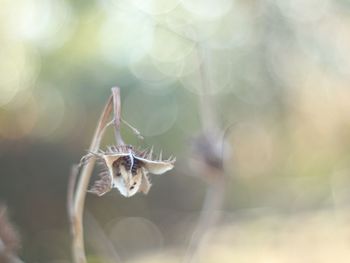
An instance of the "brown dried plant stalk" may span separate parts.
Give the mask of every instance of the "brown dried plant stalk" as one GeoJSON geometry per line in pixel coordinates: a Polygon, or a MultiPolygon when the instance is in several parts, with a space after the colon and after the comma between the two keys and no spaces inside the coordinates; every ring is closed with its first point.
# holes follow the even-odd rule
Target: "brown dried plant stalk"
{"type": "Polygon", "coordinates": [[[80,165],[82,167],[77,185],[76,190],[74,184],[80,168],[76,166],[73,170],[69,181],[67,202],[68,200],[68,210],[71,226],[71,232],[73,240],[72,245],[73,258],[75,263],[86,263],[86,258],[84,248],[83,223],[83,215],[86,192],[89,192],[101,196],[107,193],[113,188],[117,188],[122,195],[126,197],[130,197],[139,192],[147,193],[151,186],[147,173],[157,174],[161,174],[173,168],[175,160],[175,158],[171,158],[163,161],[161,153],[158,159],[153,159],[153,147],[150,151],[144,150],[136,150],[133,146],[125,144],[120,133],[120,125],[122,120],[138,137],[142,137],[138,131],[125,121],[121,119],[120,89],[116,87],[112,89],[112,94],[108,100],[100,118],[87,155],[83,157],[80,165]],[[110,124],[114,124],[116,145],[111,146],[105,151],[100,150],[100,146],[105,130],[110,124]],[[88,190],[88,186],[94,167],[96,161],[103,165],[103,169],[99,175],[100,179],[96,180],[92,188],[88,190]],[[113,108],[114,115],[112,121],[108,121],[113,108]]]}
{"type": "MultiPolygon", "coordinates": [[[[70,185],[68,189],[68,210],[70,219],[72,239],[72,247],[73,261],[76,263],[85,263],[86,259],[84,245],[83,220],[83,214],[86,195],[87,190],[90,178],[94,168],[95,160],[91,159],[86,165],[84,165],[80,173],[80,177],[75,191],[74,190],[74,182],[78,172],[76,167],[71,176],[70,185]]],[[[108,119],[112,111],[113,96],[110,96],[102,113],[98,122],[89,150],[93,152],[98,151],[106,128],[108,124],[108,119]]],[[[113,88],[114,93],[119,96],[119,88],[113,88]]]]}

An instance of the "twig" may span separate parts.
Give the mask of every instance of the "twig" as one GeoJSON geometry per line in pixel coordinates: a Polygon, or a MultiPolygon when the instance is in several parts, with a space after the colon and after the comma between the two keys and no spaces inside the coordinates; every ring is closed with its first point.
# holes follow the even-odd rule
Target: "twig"
{"type": "Polygon", "coordinates": [[[224,178],[217,178],[217,181],[213,182],[208,186],[204,202],[201,211],[200,217],[194,232],[193,232],[187,251],[184,262],[192,263],[196,262],[198,253],[200,249],[205,243],[208,239],[208,234],[214,225],[215,226],[220,217],[220,209],[222,205],[224,194],[225,182],[224,178]]]}
{"type": "Polygon", "coordinates": [[[219,126],[215,117],[212,98],[209,93],[205,59],[204,52],[204,47],[197,42],[197,53],[199,61],[202,60],[199,70],[201,78],[201,86],[202,92],[200,92],[199,111],[202,121],[202,135],[198,136],[195,141],[197,153],[201,159],[203,167],[201,176],[205,178],[210,178],[209,182],[199,218],[195,229],[190,240],[184,259],[184,263],[193,263],[198,260],[197,256],[200,249],[208,238],[208,234],[212,228],[212,227],[216,225],[220,217],[220,212],[223,203],[225,192],[225,183],[226,179],[223,164],[224,159],[223,152],[225,144],[225,135],[222,139],[223,139],[221,151],[217,149],[220,138],[218,135],[218,128],[219,126]]]}
{"type": "Polygon", "coordinates": [[[203,131],[205,134],[210,133],[217,127],[216,122],[215,116],[213,110],[213,99],[209,93],[209,86],[207,78],[208,74],[205,61],[205,54],[204,56],[205,49],[200,43],[196,43],[197,51],[197,55],[200,65],[199,70],[201,82],[201,86],[202,92],[199,91],[199,100],[200,98],[199,111],[201,116],[202,126],[203,131]],[[203,63],[200,63],[201,59],[203,63]]]}
{"type": "MultiPolygon", "coordinates": [[[[71,210],[70,220],[71,222],[72,236],[73,240],[72,247],[73,259],[75,263],[86,263],[86,259],[84,245],[83,220],[83,214],[86,195],[87,190],[89,181],[94,168],[95,160],[94,158],[91,158],[87,164],[83,166],[79,178],[74,196],[71,197],[72,201],[72,204],[68,206],[71,210]]],[[[105,128],[108,124],[108,119],[112,112],[113,108],[112,106],[113,102],[117,103],[119,94],[119,88],[112,88],[113,95],[109,98],[103,111],[101,115],[91,143],[89,148],[89,152],[95,152],[99,149],[102,138],[104,134],[105,128]]],[[[120,104],[118,111],[118,106],[114,106],[115,114],[120,114],[120,104]]],[[[115,120],[116,127],[120,118],[115,115],[115,120]]],[[[116,130],[116,137],[118,133],[116,130]]],[[[120,103],[120,97],[119,100],[120,103]]]]}
{"type": "Polygon", "coordinates": [[[119,88],[113,87],[115,88],[112,88],[113,103],[114,107],[113,106],[114,114],[115,133],[115,137],[117,145],[124,145],[124,141],[123,140],[120,132],[121,108],[120,96],[120,92],[119,88]]]}
{"type": "Polygon", "coordinates": [[[68,180],[67,197],[67,209],[70,225],[70,229],[72,237],[73,235],[73,231],[74,231],[73,227],[74,209],[74,192],[76,185],[77,176],[79,171],[79,165],[76,165],[76,164],[72,166],[70,175],[68,180]]]}
{"type": "Polygon", "coordinates": [[[10,221],[7,214],[7,209],[4,205],[0,204],[0,262],[3,263],[23,263],[23,261],[16,255],[18,250],[20,246],[20,242],[18,234],[16,230],[10,221]]]}
{"type": "Polygon", "coordinates": [[[139,139],[143,140],[144,138],[139,131],[125,120],[121,118],[121,121],[130,128],[133,132],[139,139]]]}

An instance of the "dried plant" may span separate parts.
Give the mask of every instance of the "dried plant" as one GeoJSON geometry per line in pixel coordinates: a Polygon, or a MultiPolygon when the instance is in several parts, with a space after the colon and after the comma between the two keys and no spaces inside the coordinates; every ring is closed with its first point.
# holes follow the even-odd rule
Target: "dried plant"
{"type": "Polygon", "coordinates": [[[86,263],[84,247],[83,228],[83,214],[86,192],[90,192],[102,196],[113,188],[117,188],[122,195],[129,198],[138,192],[148,193],[151,185],[148,177],[148,173],[161,174],[174,168],[175,157],[163,161],[161,155],[156,159],[153,158],[153,150],[145,151],[138,150],[133,146],[125,144],[120,133],[120,125],[121,121],[131,128],[137,136],[141,137],[140,133],[128,123],[121,119],[121,113],[120,92],[119,88],[115,87],[112,90],[112,94],[108,100],[100,118],[87,155],[82,158],[80,165],[81,168],[79,180],[75,191],[75,180],[79,172],[78,166],[73,169],[68,188],[68,211],[71,224],[71,230],[73,241],[72,246],[73,258],[75,263],[86,263]],[[101,151],[100,146],[106,128],[113,123],[114,126],[116,145],[108,147],[106,151],[101,151]],[[99,175],[100,178],[94,184],[91,189],[87,190],[89,182],[96,160],[101,164],[103,168],[99,175]],[[112,121],[107,121],[112,112],[112,107],[114,114],[112,121]]]}
{"type": "Polygon", "coordinates": [[[224,150],[227,147],[226,142],[226,133],[220,132],[219,125],[215,117],[215,111],[213,105],[215,105],[213,96],[210,96],[208,90],[208,84],[205,59],[205,50],[203,45],[196,43],[198,59],[201,63],[200,70],[201,82],[201,91],[199,107],[199,111],[202,121],[202,131],[199,135],[192,139],[192,148],[190,161],[190,165],[195,174],[199,177],[205,180],[208,184],[206,193],[199,218],[188,245],[184,260],[185,263],[190,263],[198,261],[197,255],[200,249],[208,239],[207,237],[211,230],[217,223],[220,218],[220,211],[222,207],[225,193],[225,185],[227,179],[225,175],[224,166],[224,150]]]}
{"type": "Polygon", "coordinates": [[[19,236],[16,230],[12,224],[11,223],[8,217],[7,209],[4,205],[0,205],[0,262],[5,263],[20,263],[22,262],[16,255],[20,247],[20,241],[19,236]]]}
{"type": "Polygon", "coordinates": [[[120,146],[114,146],[108,147],[108,150],[104,152],[100,151],[97,153],[89,153],[86,158],[96,158],[103,168],[99,175],[101,180],[97,180],[89,192],[97,194],[98,196],[102,196],[113,188],[117,188],[122,195],[126,197],[130,197],[138,192],[142,192],[147,194],[151,186],[148,176],[148,173],[157,174],[162,174],[172,169],[175,161],[172,157],[167,160],[162,160],[162,155],[155,159],[152,157],[153,150],[148,151],[146,150],[135,150],[133,146],[129,145],[122,145],[120,146]]]}
{"type": "Polygon", "coordinates": [[[190,240],[184,260],[185,263],[197,262],[197,255],[200,249],[208,239],[208,235],[213,227],[216,225],[219,219],[225,192],[225,187],[226,179],[223,164],[224,159],[222,154],[224,145],[220,136],[206,132],[193,139],[192,144],[192,154],[190,160],[190,162],[192,169],[198,177],[205,180],[208,184],[206,193],[199,218],[190,240]]]}

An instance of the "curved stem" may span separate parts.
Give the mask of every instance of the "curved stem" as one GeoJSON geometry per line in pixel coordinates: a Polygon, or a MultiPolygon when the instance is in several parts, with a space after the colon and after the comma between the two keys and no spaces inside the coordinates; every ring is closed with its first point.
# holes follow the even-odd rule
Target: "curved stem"
{"type": "Polygon", "coordinates": [[[210,82],[208,78],[208,64],[205,47],[201,43],[197,43],[197,54],[200,65],[199,72],[201,80],[199,99],[199,112],[202,122],[202,133],[208,141],[204,141],[207,145],[207,150],[202,149],[200,154],[202,155],[203,161],[207,168],[202,176],[207,178],[216,177],[215,180],[211,180],[208,185],[206,194],[196,228],[191,237],[184,259],[184,263],[193,263],[198,261],[198,254],[200,249],[207,240],[211,229],[215,226],[220,218],[220,211],[223,205],[225,190],[225,183],[226,179],[223,167],[218,168],[209,160],[219,158],[223,163],[223,156],[217,156],[215,148],[218,140],[218,125],[214,107],[213,97],[210,93],[210,82]],[[216,170],[216,176],[212,174],[216,170]]]}
{"type": "MultiPolygon", "coordinates": [[[[75,263],[85,263],[86,259],[84,246],[83,223],[83,215],[86,193],[91,175],[93,171],[95,160],[91,159],[87,164],[83,166],[74,196],[73,197],[72,204],[71,226],[72,230],[73,242],[72,247],[73,259],[75,263]]],[[[90,152],[97,152],[100,146],[101,141],[105,131],[104,127],[108,124],[108,119],[111,114],[112,110],[113,96],[110,96],[103,111],[101,115],[96,129],[89,149],[90,152]]]]}
{"type": "Polygon", "coordinates": [[[114,115],[115,133],[115,137],[117,145],[124,145],[124,142],[121,135],[120,130],[121,112],[121,106],[120,93],[120,89],[116,87],[114,87],[113,89],[112,87],[112,92],[114,108],[114,115]]]}
{"type": "Polygon", "coordinates": [[[217,128],[217,123],[214,112],[214,106],[213,97],[210,93],[210,86],[208,76],[208,67],[206,62],[207,58],[205,52],[205,48],[202,44],[198,43],[196,44],[197,50],[197,55],[200,65],[199,69],[199,73],[201,81],[201,85],[199,87],[199,111],[202,123],[202,128],[204,133],[211,132],[217,128]]]}
{"type": "Polygon", "coordinates": [[[198,261],[197,255],[200,249],[205,243],[208,237],[206,236],[210,231],[217,223],[220,217],[220,210],[222,206],[224,196],[225,182],[224,176],[217,178],[216,182],[212,182],[208,187],[201,211],[200,217],[195,230],[193,233],[185,256],[184,263],[193,263],[198,261]]]}

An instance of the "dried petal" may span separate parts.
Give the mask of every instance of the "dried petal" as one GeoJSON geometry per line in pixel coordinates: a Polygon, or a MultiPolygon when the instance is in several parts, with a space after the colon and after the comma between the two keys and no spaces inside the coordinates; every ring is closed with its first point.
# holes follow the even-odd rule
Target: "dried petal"
{"type": "Polygon", "coordinates": [[[112,179],[109,173],[110,172],[103,172],[99,174],[100,179],[95,181],[94,185],[92,187],[88,192],[93,193],[99,196],[101,196],[108,192],[112,189],[112,179]]]}
{"type": "Polygon", "coordinates": [[[149,152],[145,151],[136,151],[132,146],[126,145],[121,146],[109,146],[106,152],[96,153],[92,153],[98,158],[97,161],[102,160],[103,163],[107,172],[107,176],[104,172],[100,180],[96,181],[94,185],[90,191],[100,196],[111,190],[111,188],[117,188],[123,196],[129,197],[139,192],[147,193],[150,189],[151,185],[147,176],[148,173],[161,174],[172,169],[174,166],[175,159],[161,160],[161,153],[159,160],[152,160],[153,150],[153,146],[149,152]]]}
{"type": "Polygon", "coordinates": [[[139,190],[145,194],[147,194],[149,192],[151,185],[151,184],[147,175],[143,174],[143,175],[141,183],[140,188],[139,190]]]}
{"type": "Polygon", "coordinates": [[[138,157],[134,157],[137,159],[145,163],[145,167],[150,173],[160,175],[158,174],[162,174],[170,170],[174,167],[174,164],[175,160],[171,161],[155,161],[138,157]]]}

